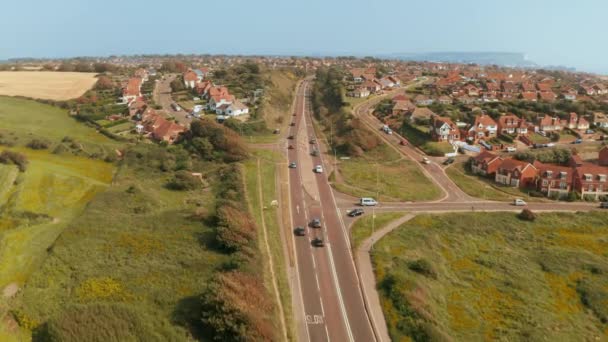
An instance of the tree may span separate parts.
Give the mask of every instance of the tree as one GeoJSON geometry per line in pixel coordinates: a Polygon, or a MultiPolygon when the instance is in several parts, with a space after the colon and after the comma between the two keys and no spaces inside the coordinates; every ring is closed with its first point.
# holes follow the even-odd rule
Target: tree
{"type": "Polygon", "coordinates": [[[186,190],[193,190],[201,186],[200,180],[189,172],[185,170],[176,171],[173,178],[167,185],[169,189],[181,191],[186,190]]]}
{"type": "Polygon", "coordinates": [[[95,89],[101,90],[110,89],[114,88],[114,84],[110,78],[102,75],[103,76],[99,76],[97,81],[95,85],[95,89]]]}

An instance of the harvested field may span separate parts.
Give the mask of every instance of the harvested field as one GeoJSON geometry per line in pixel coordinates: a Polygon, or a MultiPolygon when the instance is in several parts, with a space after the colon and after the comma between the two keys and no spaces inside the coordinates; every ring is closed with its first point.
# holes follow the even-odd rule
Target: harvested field
{"type": "Polygon", "coordinates": [[[4,71],[0,73],[0,95],[15,96],[22,96],[39,99],[60,100],[67,100],[76,98],[82,95],[97,82],[96,73],[65,72],[24,71],[23,71],[4,71]]]}

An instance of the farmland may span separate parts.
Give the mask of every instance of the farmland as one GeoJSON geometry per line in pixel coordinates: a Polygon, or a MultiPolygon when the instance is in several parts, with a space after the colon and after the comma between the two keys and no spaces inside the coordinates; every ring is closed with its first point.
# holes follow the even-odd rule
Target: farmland
{"type": "Polygon", "coordinates": [[[432,216],[428,215],[417,216],[388,235],[375,245],[373,259],[382,305],[392,339],[397,341],[409,338],[416,340],[543,340],[556,341],[579,340],[604,340],[608,334],[608,314],[606,302],[608,298],[608,216],[600,212],[586,213],[548,213],[539,215],[534,222],[520,220],[514,213],[456,214],[432,216]]]}
{"type": "Polygon", "coordinates": [[[76,98],[82,95],[97,82],[96,73],[66,72],[22,71],[18,72],[14,71],[2,71],[0,74],[0,95],[15,96],[21,96],[40,99],[44,99],[61,101],[76,98]]]}

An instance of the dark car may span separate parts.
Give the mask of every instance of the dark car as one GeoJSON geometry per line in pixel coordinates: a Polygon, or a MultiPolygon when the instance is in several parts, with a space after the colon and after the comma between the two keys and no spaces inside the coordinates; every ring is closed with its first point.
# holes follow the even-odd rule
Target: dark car
{"type": "Polygon", "coordinates": [[[289,165],[289,168],[296,168],[297,166],[295,162],[291,162],[289,165]]]}
{"type": "Polygon", "coordinates": [[[600,204],[600,208],[604,209],[608,209],[608,202],[601,202],[600,204]]]}
{"type": "Polygon", "coordinates": [[[453,163],[455,161],[454,158],[450,158],[446,159],[443,163],[443,165],[449,165],[453,163]]]}
{"type": "Polygon", "coordinates": [[[291,144],[290,146],[289,144],[288,149],[294,149],[294,148],[291,144]]]}
{"type": "Polygon", "coordinates": [[[313,218],[310,223],[310,226],[314,228],[321,228],[321,222],[319,218],[313,218]]]}
{"type": "Polygon", "coordinates": [[[579,138],[575,140],[571,143],[574,144],[580,144],[582,143],[582,139],[579,138]]]}
{"type": "Polygon", "coordinates": [[[304,227],[298,226],[294,229],[294,234],[297,236],[304,236],[306,235],[306,231],[304,227]]]}
{"type": "Polygon", "coordinates": [[[324,242],[322,238],[316,237],[312,240],[312,245],[315,247],[324,247],[324,242]]]}
{"type": "Polygon", "coordinates": [[[319,151],[317,149],[313,149],[311,153],[311,155],[317,157],[315,156],[319,156],[319,151]]]}
{"type": "Polygon", "coordinates": [[[294,136],[292,135],[290,135],[286,138],[291,140],[294,139],[294,136]]]}
{"type": "Polygon", "coordinates": [[[310,144],[315,144],[316,142],[317,141],[313,138],[312,137],[309,141],[310,144]]]}
{"type": "Polygon", "coordinates": [[[295,126],[295,122],[291,122],[290,125],[291,126],[295,126]]]}
{"type": "Polygon", "coordinates": [[[295,112],[294,111],[293,116],[296,116],[298,114],[295,112]]]}
{"type": "Polygon", "coordinates": [[[364,210],[359,208],[355,209],[353,209],[349,211],[347,215],[350,217],[354,217],[359,216],[363,214],[364,214],[364,210]]]}

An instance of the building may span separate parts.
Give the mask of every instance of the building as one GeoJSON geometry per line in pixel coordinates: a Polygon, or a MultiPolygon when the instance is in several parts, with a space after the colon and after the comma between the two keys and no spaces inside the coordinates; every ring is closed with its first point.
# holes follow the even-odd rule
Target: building
{"type": "Polygon", "coordinates": [[[500,134],[517,135],[527,135],[528,131],[528,126],[527,122],[523,119],[518,117],[513,114],[508,114],[506,115],[502,115],[498,120],[498,131],[500,134]]]}
{"type": "Polygon", "coordinates": [[[450,118],[445,117],[433,116],[432,119],[432,123],[430,129],[431,136],[434,141],[443,142],[451,142],[460,140],[460,135],[458,127],[454,124],[450,118]]]}
{"type": "Polygon", "coordinates": [[[608,146],[604,146],[599,152],[598,161],[600,166],[608,166],[608,146]]]}
{"type": "Polygon", "coordinates": [[[362,87],[358,87],[360,88],[357,88],[351,92],[348,93],[349,96],[357,98],[365,98],[371,95],[370,91],[366,88],[362,87]]]}
{"type": "Polygon", "coordinates": [[[605,114],[601,112],[595,112],[593,115],[593,123],[595,127],[604,128],[608,128],[608,115],[605,114]]]}
{"type": "Polygon", "coordinates": [[[133,77],[128,80],[126,87],[123,90],[123,96],[122,98],[124,103],[130,103],[134,101],[141,96],[141,91],[142,79],[138,77],[133,77]]]}
{"type": "Polygon", "coordinates": [[[591,197],[597,200],[600,196],[604,196],[608,195],[608,184],[607,182],[608,168],[589,163],[584,163],[583,165],[579,166],[574,169],[573,184],[574,190],[578,192],[581,198],[591,197]]]}
{"type": "Polygon", "coordinates": [[[409,112],[409,118],[410,122],[418,122],[423,121],[428,123],[431,118],[432,117],[436,115],[434,112],[429,109],[425,107],[416,107],[415,109],[409,112]]]}
{"type": "Polygon", "coordinates": [[[539,121],[539,129],[544,132],[546,132],[561,131],[563,127],[561,122],[559,118],[555,116],[553,117],[552,117],[548,115],[544,115],[539,121]]]}
{"type": "Polygon", "coordinates": [[[476,156],[471,158],[471,171],[475,174],[486,176],[494,176],[498,168],[501,164],[503,160],[502,158],[486,150],[484,150],[476,156]]]}
{"type": "Polygon", "coordinates": [[[490,139],[496,137],[498,130],[498,126],[496,122],[489,116],[485,114],[477,115],[474,123],[471,127],[468,132],[469,138],[475,141],[482,139],[490,139]]]}
{"type": "Polygon", "coordinates": [[[560,197],[564,197],[572,190],[573,178],[573,171],[572,167],[550,164],[544,164],[536,161],[534,164],[538,171],[538,175],[536,181],[536,186],[537,190],[550,197],[555,196],[560,197]]]}
{"type": "Polygon", "coordinates": [[[511,158],[504,159],[496,171],[495,176],[495,182],[504,185],[521,188],[525,188],[534,185],[537,173],[537,169],[530,163],[511,158]]]}

